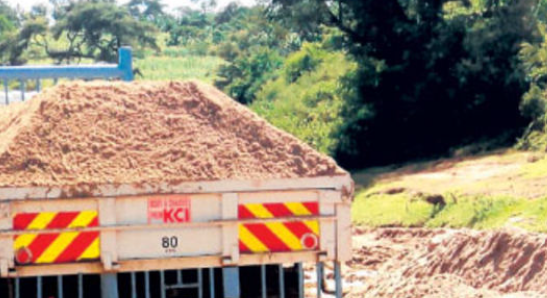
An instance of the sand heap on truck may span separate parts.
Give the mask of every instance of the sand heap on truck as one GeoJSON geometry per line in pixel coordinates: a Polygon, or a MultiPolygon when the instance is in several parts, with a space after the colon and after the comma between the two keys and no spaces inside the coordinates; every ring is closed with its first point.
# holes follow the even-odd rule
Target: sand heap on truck
{"type": "Polygon", "coordinates": [[[332,159],[317,152],[292,136],[275,128],[249,110],[212,87],[195,81],[182,82],[136,82],[130,83],[112,82],[68,83],[47,90],[27,102],[0,107],[0,188],[39,186],[56,187],[102,185],[174,183],[221,180],[252,180],[347,175],[332,159]]]}

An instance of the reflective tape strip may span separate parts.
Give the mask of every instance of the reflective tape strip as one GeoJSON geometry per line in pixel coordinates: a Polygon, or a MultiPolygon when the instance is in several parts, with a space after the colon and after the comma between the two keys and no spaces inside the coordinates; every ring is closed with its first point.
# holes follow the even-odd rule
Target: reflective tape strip
{"type": "Polygon", "coordinates": [[[319,215],[319,206],[317,202],[290,202],[288,203],[261,203],[241,204],[238,209],[240,219],[266,219],[279,218],[279,221],[272,221],[265,223],[239,224],[239,230],[240,252],[247,253],[279,252],[309,250],[313,250],[318,249],[319,241],[319,222],[316,220],[288,221],[284,221],[283,218],[293,218],[297,217],[319,215]]]}
{"type": "Polygon", "coordinates": [[[78,236],[79,232],[70,232],[66,233],[61,233],[47,248],[36,261],[36,263],[54,263],[59,256],[74,240],[78,236]]]}
{"type": "Polygon", "coordinates": [[[248,204],[244,206],[253,214],[254,218],[273,218],[274,216],[261,204],[248,204]]]}
{"type": "Polygon", "coordinates": [[[100,255],[100,248],[99,237],[96,237],[94,240],[80,256],[77,260],[82,260],[93,259],[98,258],[100,255]]]}
{"type": "Polygon", "coordinates": [[[294,215],[301,216],[305,216],[312,215],[312,213],[301,203],[285,203],[285,205],[294,215]]]}
{"type": "Polygon", "coordinates": [[[95,211],[81,211],[83,212],[79,212],[78,216],[72,221],[68,227],[70,228],[87,227],[91,225],[93,220],[97,217],[97,212],[95,211]]]}
{"type": "Polygon", "coordinates": [[[245,248],[242,250],[247,250],[254,252],[267,252],[269,249],[243,225],[239,225],[239,233],[240,241],[245,245],[246,249],[245,248]]]}
{"type": "Polygon", "coordinates": [[[301,241],[294,235],[292,231],[287,228],[283,223],[279,222],[271,222],[266,224],[266,226],[287,246],[292,250],[301,250],[302,248],[301,241]]]}
{"type": "Polygon", "coordinates": [[[43,213],[39,213],[36,217],[29,225],[25,230],[42,230],[46,228],[56,215],[58,213],[52,212],[41,212],[43,213]]]}
{"type": "Polygon", "coordinates": [[[318,235],[319,233],[319,225],[318,221],[314,220],[306,220],[302,222],[313,232],[313,233],[318,235]]]}
{"type": "Polygon", "coordinates": [[[28,247],[35,239],[38,235],[36,234],[24,234],[17,237],[14,242],[14,248],[16,251],[24,247],[28,247]]]}
{"type": "MultiPolygon", "coordinates": [[[[14,237],[14,244],[13,246],[17,263],[21,265],[28,264],[41,264],[74,262],[80,260],[96,259],[100,257],[99,232],[89,232],[83,231],[81,232],[47,233],[39,234],[22,234],[14,237]]],[[[15,230],[41,230],[71,228],[77,228],[94,227],[98,226],[98,213],[94,210],[85,210],[83,211],[60,212],[21,213],[14,216],[13,221],[15,230]]]]}

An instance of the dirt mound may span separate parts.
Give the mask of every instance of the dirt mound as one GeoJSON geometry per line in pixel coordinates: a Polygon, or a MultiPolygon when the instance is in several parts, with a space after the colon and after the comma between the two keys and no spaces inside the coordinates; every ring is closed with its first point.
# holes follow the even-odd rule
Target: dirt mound
{"type": "Polygon", "coordinates": [[[524,298],[547,297],[545,258],[547,251],[547,235],[533,234],[516,231],[498,231],[494,232],[459,230],[390,229],[358,230],[354,238],[354,259],[348,263],[347,283],[354,285],[348,297],[439,298],[444,297],[473,298],[483,297],[524,298]]]}
{"type": "Polygon", "coordinates": [[[333,160],[319,153],[290,135],[275,128],[249,110],[210,86],[193,82],[91,83],[75,82],[49,89],[25,103],[11,105],[0,109],[0,187],[51,186],[71,186],[105,184],[176,183],[188,181],[205,181],[227,179],[240,180],[326,176],[345,174],[333,160]]]}
{"type": "Polygon", "coordinates": [[[547,294],[547,269],[545,265],[547,250],[547,236],[515,231],[486,232],[468,231],[450,233],[433,238],[428,245],[428,252],[417,262],[408,265],[403,274],[406,277],[418,277],[428,275],[449,273],[460,276],[470,285],[474,287],[483,287],[500,291],[505,293],[521,291],[536,291],[547,294]]]}

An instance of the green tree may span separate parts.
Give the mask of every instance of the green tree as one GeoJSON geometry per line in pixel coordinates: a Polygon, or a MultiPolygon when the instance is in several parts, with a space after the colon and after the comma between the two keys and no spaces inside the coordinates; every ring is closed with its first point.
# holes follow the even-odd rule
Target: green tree
{"type": "Polygon", "coordinates": [[[247,104],[252,102],[263,84],[273,77],[275,71],[282,66],[284,58],[292,52],[299,49],[302,42],[300,35],[280,21],[268,18],[263,7],[259,6],[251,8],[242,8],[234,6],[229,7],[217,16],[217,29],[223,33],[218,39],[219,43],[215,48],[215,53],[225,59],[228,63],[220,67],[215,84],[237,100],[247,104]]]}
{"type": "Polygon", "coordinates": [[[130,14],[137,19],[141,19],[153,22],[159,18],[163,17],[164,13],[163,9],[164,7],[160,0],[131,0],[126,4],[128,8],[130,14]]]}
{"type": "Polygon", "coordinates": [[[536,2],[531,0],[450,1],[446,0],[340,0],[336,1],[318,0],[274,0],[270,11],[282,18],[287,15],[338,28],[345,34],[347,47],[359,63],[359,69],[354,78],[348,78],[348,88],[355,88],[359,96],[351,98],[343,115],[345,119],[336,158],[345,165],[351,167],[397,162],[447,153],[451,147],[486,138],[494,138],[504,134],[514,137],[520,133],[526,123],[519,110],[521,96],[529,87],[518,57],[521,42],[538,42],[534,14],[536,2]],[[453,9],[454,2],[461,2],[460,9],[453,9]]]}
{"type": "Polygon", "coordinates": [[[21,58],[22,53],[26,45],[18,43],[17,38],[18,36],[17,31],[19,24],[19,20],[16,13],[8,4],[3,1],[0,1],[0,58],[2,64],[17,65],[24,62],[21,58]]]}
{"type": "Polygon", "coordinates": [[[58,13],[59,18],[51,29],[52,34],[55,39],[63,37],[69,41],[66,49],[51,49],[45,45],[49,55],[61,62],[70,62],[74,59],[85,57],[103,61],[115,61],[118,48],[125,45],[130,45],[137,49],[146,47],[157,49],[156,36],[157,29],[151,24],[139,21],[132,17],[126,7],[122,7],[108,1],[86,2],[75,2],[65,8],[64,13],[58,13]]]}
{"type": "Polygon", "coordinates": [[[239,57],[230,63],[221,67],[217,75],[219,77],[215,82],[216,85],[226,90],[229,95],[240,102],[246,104],[250,104],[265,83],[269,81],[273,76],[274,71],[280,68],[283,63],[283,59],[278,52],[266,47],[259,47],[250,51],[244,56],[239,57]]]}
{"type": "Polygon", "coordinates": [[[342,51],[333,50],[324,43],[305,43],[300,50],[288,56],[283,65],[275,74],[276,78],[265,83],[257,94],[255,101],[251,104],[251,108],[276,126],[296,136],[322,152],[332,154],[338,145],[339,138],[338,134],[344,119],[340,116],[345,104],[345,100],[350,94],[346,94],[341,83],[342,79],[355,71],[357,65],[342,51]]]}

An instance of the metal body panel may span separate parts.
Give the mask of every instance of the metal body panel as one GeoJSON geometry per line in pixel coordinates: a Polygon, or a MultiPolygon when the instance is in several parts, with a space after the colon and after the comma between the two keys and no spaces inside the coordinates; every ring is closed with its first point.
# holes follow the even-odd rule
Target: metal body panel
{"type": "Polygon", "coordinates": [[[0,203],[0,224],[4,224],[0,232],[0,242],[10,249],[0,249],[0,259],[4,261],[8,270],[4,270],[3,276],[27,276],[57,274],[124,272],[139,270],[157,270],[271,264],[343,260],[345,248],[338,247],[347,237],[347,232],[350,215],[341,191],[335,190],[313,189],[315,190],[237,192],[227,193],[210,193],[130,196],[86,198],[11,200],[0,203]],[[13,237],[24,232],[12,230],[10,219],[18,212],[82,211],[83,210],[98,210],[100,225],[95,227],[56,229],[41,231],[29,230],[34,233],[58,233],[100,231],[101,262],[95,262],[15,266],[13,262],[13,237]],[[318,220],[320,229],[320,245],[316,250],[291,252],[240,254],[238,244],[238,225],[242,223],[263,223],[274,222],[276,218],[266,219],[259,218],[246,220],[238,219],[238,205],[243,204],[297,203],[318,202],[320,212],[319,216],[287,218],[288,222],[311,219],[318,220]],[[340,227],[338,223],[345,223],[344,227],[340,227]]]}
{"type": "MultiPolygon", "coordinates": [[[[203,181],[183,182],[175,185],[171,183],[143,185],[99,185],[90,190],[83,192],[86,197],[111,197],[164,194],[188,194],[211,193],[235,193],[269,191],[316,190],[340,190],[343,196],[343,200],[351,201],[353,194],[353,183],[349,174],[333,176],[304,178],[257,180],[237,180],[203,181]]],[[[83,193],[76,190],[72,187],[30,187],[26,188],[16,187],[12,187],[0,188],[0,201],[13,200],[25,200],[34,199],[39,200],[48,199],[71,198],[81,197],[83,193]]]]}
{"type": "Polygon", "coordinates": [[[222,254],[222,233],[219,227],[211,228],[187,228],[169,229],[150,231],[125,231],[117,233],[117,251],[119,260],[144,259],[162,258],[183,257],[197,256],[218,255],[222,254]],[[178,244],[174,247],[164,248],[161,243],[166,237],[169,239],[178,239],[178,244]]]}
{"type": "Polygon", "coordinates": [[[24,80],[50,78],[68,78],[91,79],[119,78],[128,81],[133,80],[132,66],[131,49],[123,47],[119,49],[119,64],[89,65],[63,66],[24,66],[0,67],[0,79],[5,80],[24,80]]]}
{"type": "Polygon", "coordinates": [[[203,222],[221,219],[221,200],[222,196],[218,194],[198,194],[196,195],[159,195],[149,196],[127,197],[120,197],[116,198],[116,203],[115,207],[116,211],[116,222],[119,224],[145,224],[149,223],[148,212],[149,208],[148,205],[149,201],[156,199],[170,198],[183,200],[188,199],[191,201],[191,216],[192,222],[203,222]]]}

